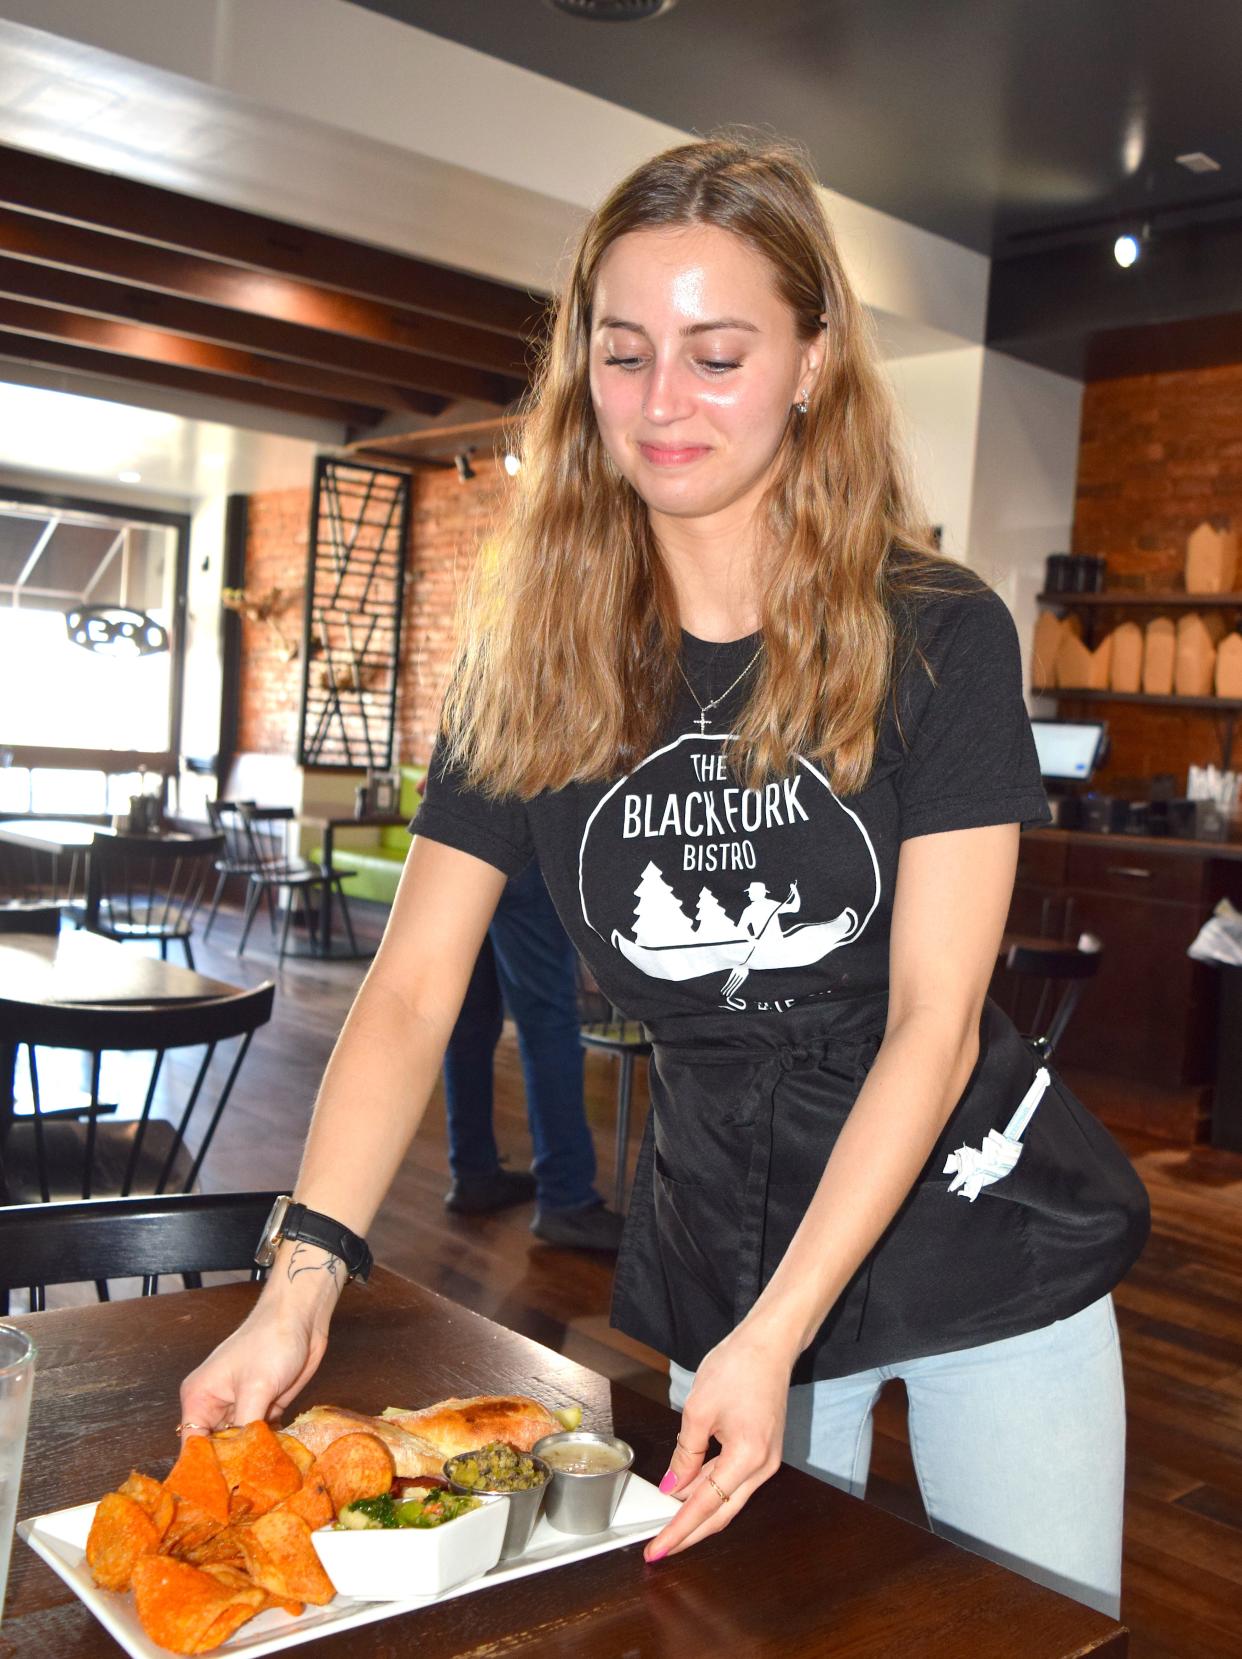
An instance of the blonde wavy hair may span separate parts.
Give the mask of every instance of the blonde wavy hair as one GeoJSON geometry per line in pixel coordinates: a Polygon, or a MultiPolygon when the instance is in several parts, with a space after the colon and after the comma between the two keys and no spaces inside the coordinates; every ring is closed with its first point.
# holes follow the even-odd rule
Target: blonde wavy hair
{"type": "Polygon", "coordinates": [[[900,653],[915,648],[902,593],[941,589],[954,564],[939,557],[915,506],[895,437],[894,414],[865,313],[849,284],[807,160],[794,146],[730,134],[678,146],[645,162],[611,192],[582,233],[532,387],[519,440],[523,466],[508,490],[492,556],[478,560],[461,598],[458,653],[443,712],[447,760],[486,794],[528,797],[576,782],[616,777],[659,744],[677,694],[681,631],[670,584],[642,500],[605,453],[588,387],[592,299],[601,260],[617,238],[645,228],[706,224],[732,231],[766,258],[802,342],[824,332],[825,355],[804,415],[791,411],[762,506],[767,578],[760,611],[764,651],[729,757],[734,770],[750,784],[786,773],[796,755],[817,759],[840,794],[860,789],[871,770],[879,721],[900,653]]]}

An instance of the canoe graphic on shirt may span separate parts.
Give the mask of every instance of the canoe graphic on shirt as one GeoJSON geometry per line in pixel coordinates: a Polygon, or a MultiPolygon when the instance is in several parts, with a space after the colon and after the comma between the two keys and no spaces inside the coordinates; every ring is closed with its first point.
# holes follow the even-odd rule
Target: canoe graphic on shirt
{"type": "Polygon", "coordinates": [[[783,933],[777,924],[765,927],[758,939],[744,932],[726,940],[648,945],[639,943],[614,930],[611,943],[629,962],[650,977],[670,981],[683,981],[716,972],[735,970],[744,966],[750,970],[785,969],[812,965],[849,940],[857,928],[857,912],[848,907],[835,918],[825,922],[795,924],[783,933]]]}

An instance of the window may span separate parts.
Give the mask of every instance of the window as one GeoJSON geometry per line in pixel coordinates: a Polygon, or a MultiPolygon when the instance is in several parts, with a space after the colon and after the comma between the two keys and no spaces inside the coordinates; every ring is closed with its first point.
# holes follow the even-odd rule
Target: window
{"type": "Polygon", "coordinates": [[[12,769],[0,775],[0,811],[107,813],[136,788],[142,758],[121,774],[118,751],[144,758],[150,771],[174,771],[179,737],[188,520],[179,515],[13,492],[0,499],[0,759],[12,769]]]}

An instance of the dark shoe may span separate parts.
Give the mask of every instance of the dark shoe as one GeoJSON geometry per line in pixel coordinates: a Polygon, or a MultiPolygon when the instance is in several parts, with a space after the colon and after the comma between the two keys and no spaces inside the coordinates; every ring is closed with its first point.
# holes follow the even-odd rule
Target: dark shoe
{"type": "Polygon", "coordinates": [[[444,1200],[446,1209],[457,1214],[483,1214],[519,1205],[533,1199],[537,1185],[534,1176],[528,1172],[498,1168],[489,1174],[463,1176],[455,1179],[444,1200]]]}
{"type": "Polygon", "coordinates": [[[615,1254],[619,1247],[625,1218],[601,1204],[566,1210],[537,1210],[531,1225],[531,1232],[543,1241],[563,1248],[596,1250],[615,1254]]]}

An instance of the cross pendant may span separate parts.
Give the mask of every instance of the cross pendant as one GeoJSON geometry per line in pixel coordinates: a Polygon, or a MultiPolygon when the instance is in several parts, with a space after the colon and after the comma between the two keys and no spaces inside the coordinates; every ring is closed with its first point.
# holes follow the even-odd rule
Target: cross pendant
{"type": "Polygon", "coordinates": [[[705,735],[707,727],[710,723],[710,718],[706,712],[701,710],[700,715],[693,723],[697,725],[701,735],[705,735]]]}

